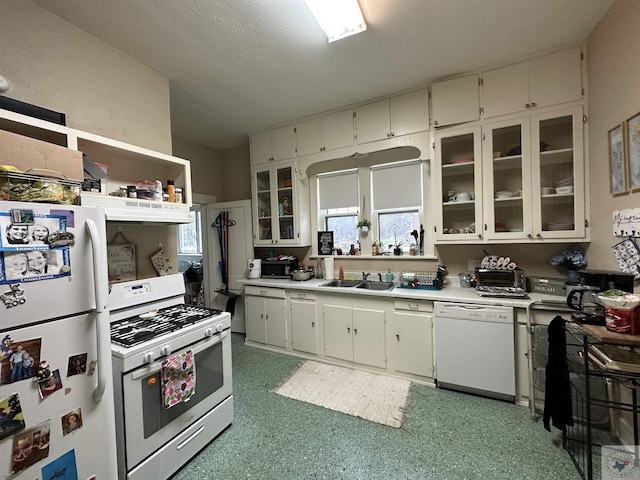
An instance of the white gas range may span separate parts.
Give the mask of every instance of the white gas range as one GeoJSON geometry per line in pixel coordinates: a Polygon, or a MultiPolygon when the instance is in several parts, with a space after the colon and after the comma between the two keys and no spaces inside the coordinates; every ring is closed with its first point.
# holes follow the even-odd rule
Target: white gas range
{"type": "Polygon", "coordinates": [[[180,274],[111,285],[109,298],[113,372],[116,409],[119,479],[167,479],[232,423],[233,415],[230,328],[231,319],[229,313],[184,304],[184,283],[180,274]],[[163,402],[163,361],[180,354],[189,352],[195,366],[195,392],[188,401],[166,408],[163,402]]]}

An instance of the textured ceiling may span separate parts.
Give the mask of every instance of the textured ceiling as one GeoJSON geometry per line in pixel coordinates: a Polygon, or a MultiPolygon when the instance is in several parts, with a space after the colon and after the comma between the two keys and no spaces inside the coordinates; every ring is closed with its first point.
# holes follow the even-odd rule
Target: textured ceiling
{"type": "Polygon", "coordinates": [[[173,135],[218,149],[224,149],[247,143],[248,133],[295,119],[428,84],[445,77],[524,58],[535,53],[584,40],[614,0],[360,0],[368,28],[366,32],[329,44],[302,0],[32,0],[37,4],[162,74],[170,79],[173,135]]]}

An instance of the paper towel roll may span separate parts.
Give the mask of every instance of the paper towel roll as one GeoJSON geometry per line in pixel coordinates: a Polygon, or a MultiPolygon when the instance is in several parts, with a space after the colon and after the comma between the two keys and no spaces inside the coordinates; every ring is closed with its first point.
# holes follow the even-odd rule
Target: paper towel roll
{"type": "Polygon", "coordinates": [[[334,262],[334,258],[332,257],[330,258],[325,258],[324,261],[324,271],[325,279],[330,280],[331,280],[335,279],[334,262]]]}

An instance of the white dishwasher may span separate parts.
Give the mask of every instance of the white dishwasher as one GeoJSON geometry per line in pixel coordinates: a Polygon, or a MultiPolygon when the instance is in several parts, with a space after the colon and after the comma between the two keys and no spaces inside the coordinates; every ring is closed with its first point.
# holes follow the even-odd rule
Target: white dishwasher
{"type": "Polygon", "coordinates": [[[442,302],[434,302],[434,308],[436,367],[437,387],[465,392],[515,402],[515,339],[514,310],[510,307],[442,302]]]}

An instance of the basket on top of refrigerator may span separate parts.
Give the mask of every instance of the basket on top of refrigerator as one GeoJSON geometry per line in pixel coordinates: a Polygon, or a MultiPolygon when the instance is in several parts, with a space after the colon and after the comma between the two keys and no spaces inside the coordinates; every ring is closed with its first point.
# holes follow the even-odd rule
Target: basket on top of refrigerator
{"type": "Polygon", "coordinates": [[[438,270],[435,272],[401,272],[399,279],[400,281],[399,288],[408,288],[424,290],[439,290],[442,288],[444,281],[444,275],[446,272],[446,267],[442,266],[438,266],[438,270]]]}
{"type": "Polygon", "coordinates": [[[69,205],[78,205],[81,182],[68,179],[63,174],[48,170],[33,169],[23,172],[10,165],[0,165],[0,200],[28,202],[42,202],[69,205]]]}

